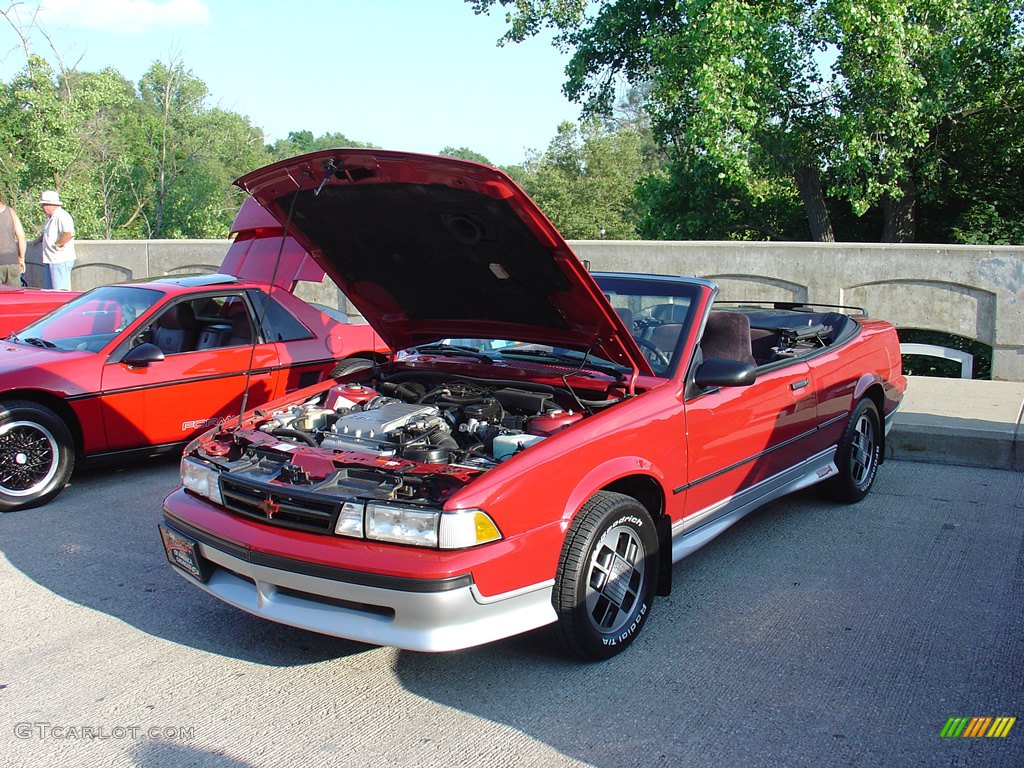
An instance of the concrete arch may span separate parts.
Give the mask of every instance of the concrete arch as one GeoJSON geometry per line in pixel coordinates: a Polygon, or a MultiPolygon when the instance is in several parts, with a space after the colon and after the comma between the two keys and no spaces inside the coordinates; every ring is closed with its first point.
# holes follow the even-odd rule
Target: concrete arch
{"type": "Polygon", "coordinates": [[[994,292],[978,287],[948,281],[919,279],[891,279],[862,283],[842,289],[842,303],[865,306],[873,316],[883,317],[897,326],[939,331],[975,339],[991,346],[995,344],[997,296],[994,292]]]}
{"type": "Polygon", "coordinates": [[[126,266],[103,262],[89,262],[83,263],[76,261],[71,276],[73,290],[82,291],[89,290],[93,287],[106,284],[131,280],[134,276],[133,270],[126,266]]]}
{"type": "Polygon", "coordinates": [[[719,298],[728,301],[774,301],[807,302],[809,294],[808,286],[776,278],[760,275],[736,273],[705,274],[708,279],[714,280],[720,287],[719,298]]]}
{"type": "Polygon", "coordinates": [[[188,264],[174,267],[169,269],[166,275],[208,274],[219,272],[219,265],[201,264],[188,264]]]}

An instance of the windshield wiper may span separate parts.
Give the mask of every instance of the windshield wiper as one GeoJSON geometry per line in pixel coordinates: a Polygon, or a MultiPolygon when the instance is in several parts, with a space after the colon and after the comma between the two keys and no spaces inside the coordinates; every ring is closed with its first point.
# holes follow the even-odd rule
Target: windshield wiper
{"type": "Polygon", "coordinates": [[[622,375],[623,371],[613,365],[594,362],[593,358],[585,359],[583,353],[577,353],[578,356],[536,349],[518,350],[514,346],[500,350],[503,357],[517,356],[540,358],[569,363],[579,368],[584,362],[588,368],[618,377],[622,375]]]}
{"type": "Polygon", "coordinates": [[[481,362],[488,363],[493,363],[493,358],[472,347],[456,345],[428,344],[414,347],[415,351],[419,353],[438,354],[445,356],[469,356],[474,358],[481,362]]]}
{"type": "MultiPolygon", "coordinates": [[[[26,343],[40,347],[53,349],[59,346],[54,343],[38,337],[29,337],[20,340],[26,343]]],[[[19,336],[14,338],[20,338],[19,336]]]]}

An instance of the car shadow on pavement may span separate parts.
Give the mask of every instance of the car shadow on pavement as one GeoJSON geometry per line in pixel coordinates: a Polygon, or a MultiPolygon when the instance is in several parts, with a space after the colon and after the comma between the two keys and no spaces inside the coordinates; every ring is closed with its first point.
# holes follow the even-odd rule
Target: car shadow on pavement
{"type": "MultiPolygon", "coordinates": [[[[827,502],[812,488],[777,501],[749,515],[712,542],[674,566],[672,595],[655,600],[650,621],[630,649],[607,661],[589,664],[564,657],[542,631],[462,652],[433,656],[402,651],[396,659],[395,675],[414,695],[473,715],[479,723],[497,724],[493,735],[520,733],[574,760],[602,768],[649,765],[704,765],[871,766],[939,764],[959,761],[938,736],[944,722],[961,711],[1017,714],[1021,692],[1019,592],[1007,584],[1008,573],[1021,573],[1021,495],[1013,506],[1012,475],[988,470],[953,488],[942,486],[949,468],[906,463],[886,470],[869,499],[851,506],[827,502]]],[[[1019,766],[1019,750],[985,749],[985,765],[1019,766]]]]}
{"type": "Polygon", "coordinates": [[[765,557],[757,551],[782,536],[807,509],[822,506],[821,498],[810,492],[793,495],[784,505],[773,503],[741,520],[728,532],[673,567],[673,594],[655,599],[651,619],[637,640],[624,653],[602,662],[586,662],[567,655],[558,644],[550,627],[475,648],[444,654],[400,653],[394,669],[402,685],[413,694],[509,727],[551,747],[566,756],[593,766],[715,764],[742,764],[719,755],[702,763],[686,730],[691,719],[733,722],[768,703],[778,693],[744,677],[744,670],[737,672],[736,646],[750,650],[760,645],[759,630],[743,623],[748,608],[775,601],[779,589],[798,587],[758,577],[765,557]],[[746,606],[734,603],[737,591],[747,591],[746,606]]]}
{"type": "Polygon", "coordinates": [[[0,550],[12,566],[34,582],[65,599],[119,619],[148,634],[197,649],[270,666],[297,666],[369,651],[370,646],[287,627],[258,618],[218,601],[185,581],[166,560],[157,526],[162,516],[162,499],[178,485],[178,458],[159,457],[117,468],[109,467],[76,471],[69,486],[50,504],[0,515],[0,550]]]}
{"type": "Polygon", "coordinates": [[[168,766],[202,766],[206,768],[254,768],[256,764],[239,760],[211,751],[158,740],[146,740],[135,748],[132,756],[135,764],[140,768],[164,768],[168,766]]]}

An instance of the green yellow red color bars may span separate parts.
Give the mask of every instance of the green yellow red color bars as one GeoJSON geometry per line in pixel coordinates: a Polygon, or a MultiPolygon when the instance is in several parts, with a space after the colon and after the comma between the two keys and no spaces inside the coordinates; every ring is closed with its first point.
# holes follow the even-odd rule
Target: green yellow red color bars
{"type": "Polygon", "coordinates": [[[1016,717],[950,717],[940,733],[940,738],[969,738],[990,737],[1005,738],[1016,721],[1016,717]]]}

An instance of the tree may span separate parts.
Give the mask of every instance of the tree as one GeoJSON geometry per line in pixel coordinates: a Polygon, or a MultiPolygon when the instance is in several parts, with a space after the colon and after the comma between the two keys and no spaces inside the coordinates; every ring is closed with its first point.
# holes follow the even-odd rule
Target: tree
{"type": "Polygon", "coordinates": [[[134,144],[145,152],[131,178],[139,180],[133,190],[149,237],[222,237],[226,235],[231,221],[241,202],[241,194],[230,187],[233,178],[264,163],[266,159],[262,131],[251,125],[246,117],[207,106],[208,88],[176,59],[167,63],[155,62],[140,81],[132,124],[125,129],[135,135],[134,144]]]}
{"type": "Polygon", "coordinates": [[[578,126],[563,121],[545,152],[528,157],[518,181],[566,238],[585,239],[636,239],[639,216],[634,191],[643,171],[640,136],[629,130],[613,131],[599,120],[593,119],[578,126]]]}
{"type": "Polygon", "coordinates": [[[577,0],[468,0],[479,14],[499,5],[511,8],[504,42],[519,41],[547,26],[557,29],[556,44],[573,51],[564,91],[593,114],[606,113],[621,82],[649,83],[648,109],[656,136],[667,149],[677,170],[699,165],[757,208],[757,189],[766,178],[787,181],[799,194],[812,239],[827,240],[834,238],[830,201],[844,201],[859,216],[875,205],[885,210],[883,236],[891,240],[913,238],[915,200],[936,179],[946,146],[938,145],[944,126],[980,112],[993,116],[1002,111],[1019,115],[1022,103],[1021,0],[870,0],[613,0],[590,4],[577,0]]]}
{"type": "MultiPolygon", "coordinates": [[[[90,177],[93,171],[89,150],[104,133],[111,114],[122,108],[131,98],[130,86],[113,69],[95,73],[80,73],[73,70],[57,74],[43,58],[29,54],[26,66],[0,92],[0,134],[7,137],[9,149],[4,153],[3,170],[7,187],[22,190],[22,197],[37,196],[42,189],[55,189],[72,204],[80,203],[89,196],[90,177]]],[[[98,236],[101,229],[86,208],[75,226],[83,236],[98,236]]],[[[42,217],[33,206],[23,206],[27,227],[39,223],[42,217]]],[[[26,200],[14,200],[18,205],[26,200]]]]}
{"type": "Polygon", "coordinates": [[[279,160],[319,150],[337,148],[378,148],[373,144],[351,140],[341,133],[336,132],[323,134],[315,138],[311,131],[305,130],[289,132],[287,139],[281,139],[266,147],[273,160],[279,160]]]}
{"type": "Polygon", "coordinates": [[[467,160],[488,165],[493,167],[494,165],[487,157],[466,147],[457,148],[450,146],[445,146],[439,153],[439,155],[454,158],[467,160]]]}

